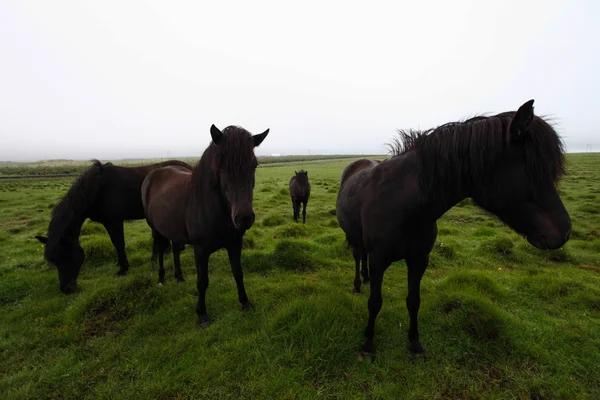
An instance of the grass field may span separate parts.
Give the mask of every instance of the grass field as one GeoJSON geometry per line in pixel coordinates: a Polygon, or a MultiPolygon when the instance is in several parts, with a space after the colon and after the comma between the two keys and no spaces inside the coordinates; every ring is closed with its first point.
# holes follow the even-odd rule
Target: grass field
{"type": "MultiPolygon", "coordinates": [[[[10,177],[15,176],[27,175],[32,176],[38,176],[57,174],[80,174],[89,166],[89,162],[85,161],[71,160],[48,160],[50,161],[27,162],[0,162],[0,177],[6,176],[10,177]]],[[[355,155],[298,155],[294,156],[261,156],[257,157],[261,165],[266,166],[276,166],[282,164],[303,162],[308,163],[318,162],[324,160],[331,160],[355,158],[355,155]]],[[[117,165],[126,166],[136,166],[166,161],[166,158],[157,158],[153,159],[137,160],[132,159],[116,160],[99,160],[103,162],[112,162],[117,165]]],[[[183,161],[193,165],[197,162],[198,157],[176,157],[172,158],[183,161]]]]}
{"type": "Polygon", "coordinates": [[[256,310],[242,313],[225,251],[216,252],[211,258],[207,306],[214,323],[206,331],[197,327],[194,256],[189,246],[181,256],[186,283],[177,284],[172,275],[172,258],[167,259],[167,284],[157,286],[157,269],[150,265],[150,232],[144,220],[125,224],[127,251],[132,265],[128,277],[116,278],[115,253],[101,225],[85,222],[80,239],[86,255],[77,293],[68,297],[59,292],[56,271],[43,262],[41,245],[32,236],[45,233],[51,209],[66,191],[73,179],[0,180],[0,398],[149,398],[172,399],[197,398],[384,398],[530,398],[537,395],[547,398],[600,399],[600,154],[569,154],[568,172],[559,189],[573,223],[572,239],[560,250],[549,252],[538,251],[496,219],[464,200],[439,220],[439,236],[423,281],[420,320],[421,341],[429,358],[413,361],[407,348],[406,263],[394,263],[384,277],[384,303],[376,325],[377,360],[373,363],[357,360],[367,316],[368,287],[360,295],[352,294],[354,265],[335,217],[335,201],[340,173],[349,160],[305,164],[313,188],[305,226],[293,223],[287,183],[297,164],[258,169],[255,196],[256,223],[247,234],[242,260],[248,294],[256,310]]]}

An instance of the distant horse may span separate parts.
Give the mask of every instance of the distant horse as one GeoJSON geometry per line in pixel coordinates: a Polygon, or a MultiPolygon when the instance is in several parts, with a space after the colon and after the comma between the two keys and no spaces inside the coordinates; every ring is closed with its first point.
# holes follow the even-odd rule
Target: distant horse
{"type": "MultiPolygon", "coordinates": [[[[177,243],[193,245],[197,272],[198,300],[196,310],[202,327],[208,327],[211,322],[206,310],[205,297],[209,282],[208,275],[208,262],[211,254],[223,247],[227,250],[238,292],[238,297],[244,311],[252,307],[245,290],[241,262],[242,239],[245,232],[253,225],[255,218],[252,206],[257,161],[253,149],[262,143],[270,130],[254,136],[241,127],[230,126],[221,131],[213,125],[210,130],[212,141],[193,170],[189,172],[177,167],[167,167],[155,170],[147,176],[142,186],[142,198],[147,222],[153,232],[154,245],[160,264],[169,240],[177,243]]],[[[176,269],[179,263],[178,252],[174,250],[176,269]]]]}
{"type": "Polygon", "coordinates": [[[53,210],[48,229],[48,237],[36,236],[39,241],[45,244],[44,258],[57,267],[61,292],[68,294],[75,290],[79,273],[85,257],[84,252],[79,243],[80,230],[83,223],[88,218],[103,225],[108,233],[117,253],[119,269],[116,275],[125,275],[130,267],[125,251],[124,231],[123,222],[127,220],[135,220],[145,218],[141,198],[141,188],[143,180],[149,172],[157,168],[169,165],[175,165],[190,169],[190,165],[180,161],[174,160],[137,167],[121,167],[108,163],[104,164],[94,159],[92,164],[77,180],[53,210]]]}
{"type": "Polygon", "coordinates": [[[303,224],[306,220],[306,208],[310,195],[311,187],[308,178],[308,172],[303,170],[299,172],[295,171],[295,175],[291,177],[289,184],[289,191],[291,196],[293,208],[293,218],[296,223],[298,221],[300,210],[301,203],[303,207],[302,215],[303,213],[303,224]]]}
{"type": "Polygon", "coordinates": [[[371,289],[368,303],[369,315],[362,351],[365,356],[372,357],[375,320],[382,306],[382,281],[384,272],[394,261],[406,259],[408,270],[408,293],[406,303],[410,318],[408,335],[411,351],[415,354],[424,353],[418,337],[417,315],[420,305],[420,283],[437,235],[436,221],[447,211],[464,198],[470,197],[481,207],[497,216],[510,227],[527,238],[530,244],[540,249],[557,249],[568,241],[572,228],[570,218],[556,190],[556,184],[564,172],[564,151],[562,141],[553,128],[543,119],[534,115],[532,99],[521,106],[518,110],[487,117],[480,116],[461,122],[452,122],[424,132],[412,131],[400,131],[400,137],[392,145],[395,156],[368,170],[348,178],[340,189],[337,201],[337,217],[350,245],[368,251],[371,289]]]}
{"type": "MultiPolygon", "coordinates": [[[[360,274],[362,273],[363,280],[365,284],[369,283],[368,262],[368,255],[362,243],[357,243],[351,245],[353,252],[353,256],[355,260],[355,269],[354,292],[357,293],[361,293],[361,283],[360,274]],[[361,259],[362,261],[362,270],[361,267],[361,259]]],[[[369,171],[381,162],[377,160],[361,159],[351,163],[343,170],[340,182],[340,193],[342,187],[349,178],[364,173],[360,176],[365,177],[364,171],[365,172],[369,171]]]]}

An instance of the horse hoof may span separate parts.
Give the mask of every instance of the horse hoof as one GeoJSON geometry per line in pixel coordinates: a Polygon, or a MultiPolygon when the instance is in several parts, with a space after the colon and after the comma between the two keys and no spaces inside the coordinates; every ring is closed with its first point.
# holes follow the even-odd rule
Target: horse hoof
{"type": "Polygon", "coordinates": [[[361,289],[356,287],[354,287],[352,292],[355,294],[361,294],[361,289]]]}
{"type": "Polygon", "coordinates": [[[125,270],[120,270],[114,275],[117,276],[125,276],[127,275],[127,271],[125,270]]]}
{"type": "Polygon", "coordinates": [[[369,352],[361,351],[361,352],[358,357],[358,360],[361,361],[370,361],[372,364],[375,360],[376,355],[375,352],[369,352]]]}
{"type": "Polygon", "coordinates": [[[163,286],[165,282],[164,283],[164,279],[159,279],[157,283],[159,286],[163,286]]]}
{"type": "Polygon", "coordinates": [[[185,281],[186,280],[182,277],[178,277],[177,280],[178,283],[184,283],[185,281]]]}
{"type": "Polygon", "coordinates": [[[419,342],[420,341],[412,341],[410,345],[410,350],[414,359],[420,359],[425,358],[425,353],[423,348],[419,342]]]}
{"type": "Polygon", "coordinates": [[[209,327],[210,326],[212,322],[210,318],[207,314],[206,316],[200,317],[200,328],[205,329],[209,327]]]}
{"type": "Polygon", "coordinates": [[[242,310],[245,311],[249,311],[254,309],[254,308],[253,304],[249,301],[245,302],[247,303],[242,304],[242,310]]]}

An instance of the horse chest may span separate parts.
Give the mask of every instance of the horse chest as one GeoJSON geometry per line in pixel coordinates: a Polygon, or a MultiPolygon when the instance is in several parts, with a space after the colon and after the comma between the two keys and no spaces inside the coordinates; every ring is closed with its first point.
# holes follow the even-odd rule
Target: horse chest
{"type": "Polygon", "coordinates": [[[226,246],[236,235],[240,235],[240,233],[234,229],[233,225],[229,219],[220,218],[212,221],[199,222],[189,229],[190,243],[194,245],[205,246],[215,251],[226,246]]]}

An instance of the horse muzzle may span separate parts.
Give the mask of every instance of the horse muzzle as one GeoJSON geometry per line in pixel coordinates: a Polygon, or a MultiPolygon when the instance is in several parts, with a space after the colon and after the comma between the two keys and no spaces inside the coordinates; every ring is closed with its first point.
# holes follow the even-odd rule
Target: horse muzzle
{"type": "Polygon", "coordinates": [[[234,225],[236,229],[242,230],[246,230],[250,229],[253,224],[255,220],[255,215],[254,211],[244,212],[245,213],[239,212],[232,214],[232,220],[234,225]]]}

